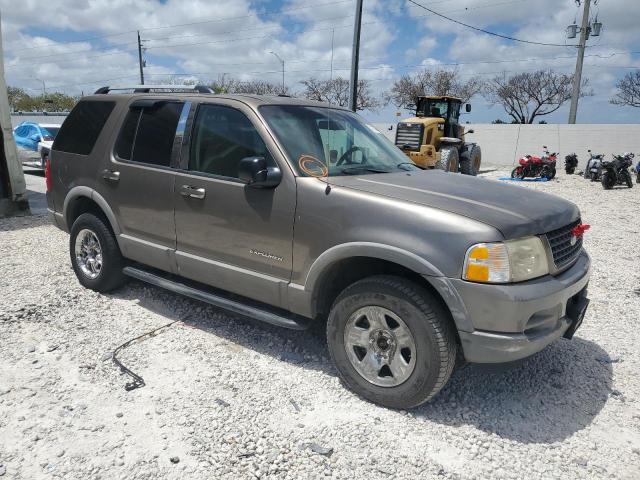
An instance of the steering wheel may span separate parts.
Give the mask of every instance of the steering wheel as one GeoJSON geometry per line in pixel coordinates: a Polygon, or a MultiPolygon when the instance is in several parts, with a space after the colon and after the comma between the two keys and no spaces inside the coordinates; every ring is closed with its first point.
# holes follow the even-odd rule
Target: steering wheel
{"type": "Polygon", "coordinates": [[[335,166],[340,166],[347,160],[347,156],[349,156],[348,164],[352,164],[351,157],[354,152],[358,151],[362,151],[362,160],[361,164],[367,163],[367,160],[364,154],[364,150],[361,147],[354,145],[344,152],[338,160],[335,166]]]}

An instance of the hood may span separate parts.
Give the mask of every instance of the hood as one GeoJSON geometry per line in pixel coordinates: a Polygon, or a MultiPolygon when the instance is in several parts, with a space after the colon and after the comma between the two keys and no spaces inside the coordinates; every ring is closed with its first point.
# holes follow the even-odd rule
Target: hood
{"type": "Polygon", "coordinates": [[[579,218],[580,213],[576,205],[556,196],[497,181],[457,174],[447,173],[437,170],[426,171],[331,177],[329,182],[335,186],[340,186],[451,212],[489,225],[500,231],[507,240],[532,235],[538,235],[563,227],[579,218]]]}

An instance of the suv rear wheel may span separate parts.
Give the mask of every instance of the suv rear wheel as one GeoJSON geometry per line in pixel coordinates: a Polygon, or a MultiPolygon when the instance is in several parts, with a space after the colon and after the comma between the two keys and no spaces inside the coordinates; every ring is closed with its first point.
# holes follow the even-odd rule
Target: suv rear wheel
{"type": "Polygon", "coordinates": [[[122,272],[124,261],[114,236],[103,220],[97,216],[89,213],[83,213],[73,223],[70,234],[70,253],[72,266],[79,281],[83,286],[99,292],[106,292],[119,287],[125,283],[125,277],[122,272]]]}
{"type": "Polygon", "coordinates": [[[445,385],[451,374],[455,363],[457,347],[454,331],[442,306],[427,290],[408,280],[391,276],[374,276],[356,282],[343,291],[336,300],[331,310],[327,324],[327,338],[330,353],[341,378],[348,388],[369,401],[391,408],[409,408],[417,406],[429,400],[445,385]]]}

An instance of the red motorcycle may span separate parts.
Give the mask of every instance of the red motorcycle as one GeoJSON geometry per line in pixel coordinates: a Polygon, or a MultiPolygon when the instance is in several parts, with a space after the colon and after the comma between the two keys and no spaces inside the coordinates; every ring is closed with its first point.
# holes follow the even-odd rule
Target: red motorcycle
{"type": "Polygon", "coordinates": [[[511,178],[516,178],[523,179],[527,177],[540,177],[549,180],[553,179],[556,174],[556,163],[558,152],[550,153],[547,146],[543,146],[544,150],[544,155],[541,157],[526,155],[519,160],[519,165],[512,170],[511,174],[511,178]]]}

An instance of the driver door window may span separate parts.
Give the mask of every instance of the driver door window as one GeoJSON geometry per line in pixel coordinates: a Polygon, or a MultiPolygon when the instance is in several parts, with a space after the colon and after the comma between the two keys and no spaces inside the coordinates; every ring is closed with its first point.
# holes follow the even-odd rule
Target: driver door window
{"type": "Polygon", "coordinates": [[[202,105],[198,110],[194,127],[189,160],[189,170],[217,176],[232,178],[239,178],[238,165],[243,158],[256,156],[266,158],[269,165],[274,166],[275,162],[268,151],[264,142],[248,118],[241,112],[233,108],[219,105],[202,105]]]}

